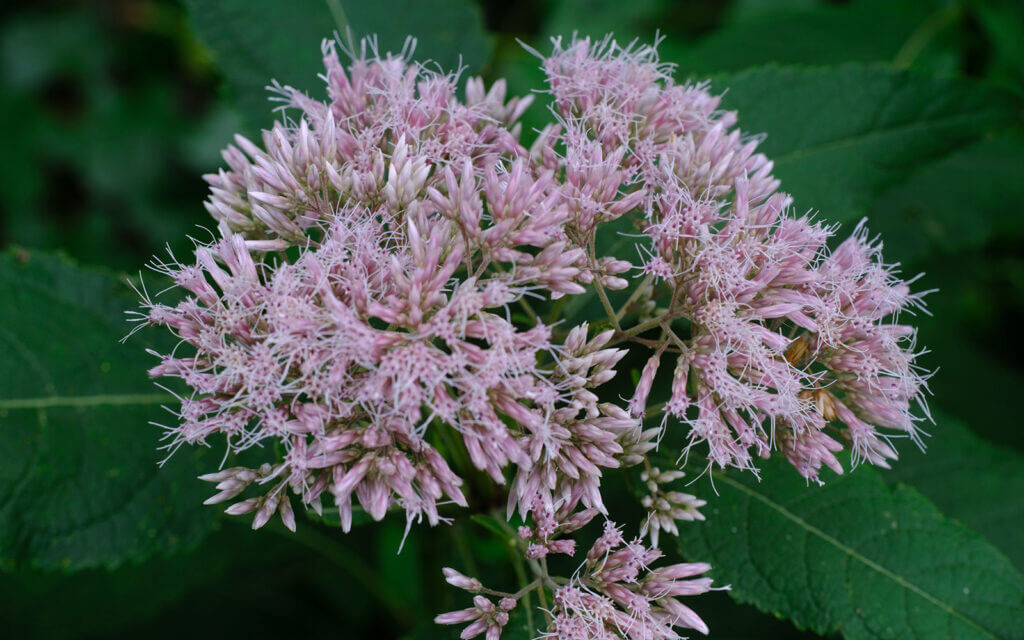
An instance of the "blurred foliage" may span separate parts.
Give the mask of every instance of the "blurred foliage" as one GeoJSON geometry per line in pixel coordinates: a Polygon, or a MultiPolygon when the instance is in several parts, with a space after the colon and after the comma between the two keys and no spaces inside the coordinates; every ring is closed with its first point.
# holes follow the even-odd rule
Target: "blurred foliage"
{"type": "Polygon", "coordinates": [[[214,102],[215,75],[187,28],[182,10],[171,3],[116,2],[21,5],[32,11],[14,11],[10,6],[0,31],[0,115],[7,123],[8,138],[0,162],[5,187],[0,191],[0,243],[62,249],[84,262],[134,270],[167,242],[187,248],[186,234],[208,221],[200,205],[206,190],[200,174],[217,168],[220,147],[238,125],[229,108],[214,102]]]}
{"type": "MultiPolygon", "coordinates": [[[[201,204],[206,191],[201,175],[220,166],[219,151],[234,133],[267,124],[272,105],[260,97],[271,78],[313,90],[317,81],[302,71],[320,59],[316,39],[338,28],[381,33],[383,47],[399,48],[406,30],[422,37],[420,52],[451,66],[458,60],[489,78],[506,77],[517,94],[542,86],[538,62],[518,41],[543,50],[549,36],[574,32],[662,41],[660,50],[684,78],[712,80],[747,130],[767,133],[765,145],[798,206],[850,225],[864,215],[886,241],[886,257],[909,274],[925,272],[917,287],[939,291],[928,296],[931,315],[917,317],[926,366],[939,369],[931,381],[937,418],[927,455],[909,451],[889,473],[853,475],[836,485],[883,496],[968,546],[976,543],[953,519],[986,537],[1020,569],[1024,433],[1018,424],[1020,390],[1024,384],[1024,134],[1021,105],[1024,85],[1024,4],[1007,0],[774,0],[635,0],[467,0],[276,3],[200,0],[45,0],[0,8],[0,115],[8,125],[0,162],[0,247],[25,246],[3,258],[3,328],[37,344],[90,327],[73,302],[117,283],[106,274],[68,275],[60,303],[33,297],[33,281],[71,266],[36,252],[57,249],[84,265],[134,273],[166,244],[183,255],[211,224],[201,204]],[[935,521],[927,497],[945,516],[935,521]]],[[[80,413],[53,411],[48,431],[0,431],[6,461],[0,478],[21,478],[16,499],[4,495],[0,515],[0,618],[11,637],[67,638],[144,637],[291,637],[313,633],[348,638],[455,637],[429,622],[435,613],[464,606],[466,599],[440,580],[440,567],[452,565],[510,589],[517,583],[504,542],[479,520],[406,532],[398,516],[343,536],[329,521],[302,520],[296,536],[279,529],[253,533],[239,521],[212,521],[212,509],[172,514],[147,538],[158,513],[122,512],[101,490],[67,517],[94,526],[88,545],[61,545],[58,515],[128,455],[137,462],[115,484],[152,472],[138,447],[158,440],[141,415],[109,441],[83,439],[81,450],[41,463],[25,452],[45,450],[45,437],[101,429],[111,410],[80,413]],[[108,466],[82,464],[89,446],[97,447],[108,466]],[[94,567],[66,575],[58,567],[94,567]]],[[[716,592],[694,604],[718,638],[809,638],[817,635],[716,592]]],[[[138,342],[130,354],[84,340],[79,357],[63,360],[67,380],[102,358],[136,372],[100,393],[145,393],[138,342]]],[[[732,578],[742,598],[816,629],[830,629],[850,611],[808,609],[797,594],[783,594],[774,602],[748,597],[742,571],[732,578]]],[[[684,535],[696,557],[736,535],[725,518],[684,535]]],[[[180,468],[148,490],[185,492],[197,509],[199,486],[180,468]]],[[[612,511],[639,522],[640,509],[626,488],[608,498],[612,511]]],[[[502,497],[472,477],[478,512],[502,508],[502,497]]],[[[524,119],[525,137],[548,119],[540,95],[524,119]]],[[[37,385],[12,355],[0,380],[37,385]]],[[[756,487],[764,496],[785,496],[793,477],[756,487]]],[[[988,547],[979,553],[1000,572],[1007,569],[988,547]]],[[[767,552],[784,543],[784,532],[766,536],[767,552]]],[[[529,638],[516,617],[506,637],[529,638]]],[[[107,342],[121,336],[117,327],[104,319],[107,342]]],[[[628,485],[636,479],[620,473],[608,485],[628,485]]],[[[20,413],[40,421],[46,412],[33,407],[20,413]]],[[[0,398],[22,397],[12,383],[0,398]]],[[[783,527],[761,512],[764,527],[783,527]]],[[[833,533],[839,540],[864,522],[833,533]]],[[[588,313],[582,296],[572,312],[588,313]]],[[[52,344],[53,362],[65,356],[52,344]]]]}

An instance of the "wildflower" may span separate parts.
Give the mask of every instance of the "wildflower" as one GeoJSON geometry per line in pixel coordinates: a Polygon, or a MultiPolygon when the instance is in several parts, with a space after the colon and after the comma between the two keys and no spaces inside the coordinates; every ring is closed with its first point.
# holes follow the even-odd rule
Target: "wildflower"
{"type": "Polygon", "coordinates": [[[517,604],[516,600],[510,597],[504,597],[499,600],[497,605],[486,597],[478,595],[473,598],[474,606],[463,610],[441,614],[435,617],[435,623],[449,625],[470,622],[460,634],[460,638],[467,640],[484,633],[486,640],[497,640],[500,636],[503,627],[508,623],[509,613],[517,604]]]}
{"type": "Polygon", "coordinates": [[[551,624],[542,638],[644,639],[680,639],[673,627],[691,628],[707,634],[708,628],[698,615],[679,601],[678,597],[703,594],[712,588],[709,578],[694,578],[710,570],[710,566],[702,563],[683,563],[655,569],[649,567],[663,555],[658,549],[645,547],[637,540],[626,542],[619,528],[608,521],[603,535],[594,543],[585,561],[569,584],[555,590],[551,624]]]}
{"type": "Polygon", "coordinates": [[[403,57],[379,56],[368,44],[345,70],[329,42],[324,48],[329,102],[321,103],[291,88],[279,88],[283,100],[301,114],[294,123],[280,123],[264,134],[262,148],[241,137],[223,153],[229,169],[207,177],[212,189],[207,207],[219,223],[220,239],[197,247],[195,264],[170,261],[154,265],[189,294],[174,307],[146,300],[146,321],[170,328],[185,345],[153,367],[152,376],[180,377],[194,392],[181,398],[178,424],[168,428],[169,448],[208,443],[212,436],[224,436],[232,453],[275,442],[284,452],[258,473],[241,469],[230,481],[206,476],[219,484],[215,503],[233,498],[252,486],[269,496],[228,507],[230,513],[255,512],[258,526],[277,513],[293,527],[289,493],[318,513],[326,503],[338,510],[342,528],[348,531],[356,503],[375,520],[396,506],[412,521],[441,522],[441,504],[466,505],[461,479],[434,446],[431,433],[441,427],[457,431],[473,464],[503,484],[508,465],[517,465],[510,505],[526,515],[535,504],[550,510],[603,506],[599,489],[600,469],[636,462],[652,435],[616,406],[599,402],[593,390],[611,378],[625,350],[606,348],[611,331],[591,335],[587,324],[575,326],[561,342],[541,321],[525,328],[510,321],[510,308],[543,291],[552,299],[581,292],[594,279],[615,287],[627,263],[611,259],[588,265],[584,248],[574,246],[566,231],[571,214],[562,184],[551,170],[531,166],[510,125],[529,101],[505,98],[501,84],[485,93],[479,80],[469,80],[469,101],[456,100],[456,77],[427,70],[403,57]],[[290,249],[295,257],[285,260],[274,253],[290,249]]]}
{"type": "MultiPolygon", "coordinates": [[[[677,639],[676,627],[708,631],[701,618],[678,599],[710,590],[707,564],[678,564],[654,570],[659,532],[675,533],[678,520],[701,519],[702,499],[661,488],[681,473],[651,468],[648,454],[672,433],[682,434],[681,458],[699,446],[709,465],[756,469],[755,459],[780,453],[806,478],[817,480],[823,466],[842,473],[836,453],[848,445],[855,461],[885,466],[896,457],[892,437],[917,438],[927,374],[916,366],[915,330],[899,318],[922,304],[862,225],[830,252],[836,228],[791,212],[792,201],[772,174],[772,163],[703,84],[677,85],[651,45],[621,46],[609,39],[554,41],[554,53],[542,59],[557,118],[527,150],[520,142],[517,120],[531,100],[507,97],[506,84],[469,79],[460,102],[456,76],[425,68],[402,55],[381,55],[368,39],[344,66],[330,41],[323,46],[327,101],[278,85],[286,116],[255,143],[240,136],[223,153],[227,168],[209,176],[208,210],[218,226],[214,240],[196,245],[194,259],[153,263],[183,294],[173,305],[145,298],[142,321],[167,327],[181,342],[150,371],[153,377],[179,377],[188,388],[167,431],[168,449],[225,439],[230,454],[259,448],[266,458],[253,467],[233,467],[202,476],[217,487],[208,503],[226,503],[227,514],[252,514],[257,529],[275,515],[294,530],[293,498],[313,512],[334,507],[346,532],[358,507],[378,521],[391,509],[403,512],[408,522],[442,523],[445,505],[468,506],[460,469],[442,454],[449,440],[498,485],[508,483],[507,515],[524,519],[515,544],[540,572],[529,589],[550,589],[555,600],[546,637],[677,639]],[[546,556],[578,551],[569,535],[606,510],[601,485],[608,470],[646,463],[649,548],[609,523],[572,579],[556,582],[546,572],[546,556]],[[600,255],[598,238],[610,222],[627,217],[636,228],[637,246],[625,255],[600,255]],[[607,319],[562,322],[552,301],[594,291],[607,319]],[[630,351],[644,363],[628,401],[602,391],[630,351]],[[634,287],[617,310],[608,292],[634,287]],[[531,305],[538,300],[556,312],[546,321],[531,305]]],[[[473,607],[437,616],[439,624],[467,624],[461,636],[497,639],[520,595],[490,591],[475,579],[446,568],[446,581],[475,595],[473,607]]]]}
{"type": "MultiPolygon", "coordinates": [[[[789,213],[791,199],[771,174],[772,162],[756,151],[758,139],[740,135],[736,114],[719,110],[720,98],[708,93],[705,85],[675,85],[670,66],[660,62],[654,47],[634,44],[624,48],[608,39],[555,41],[555,52],[543,62],[564,134],[566,175],[576,171],[571,165],[588,157],[588,167],[612,157],[619,166],[600,169],[617,184],[629,186],[619,200],[638,197],[642,213],[635,221],[646,240],[640,269],[650,286],[632,299],[639,316],[627,337],[660,330],[661,337],[643,342],[654,349],[628,407],[634,416],[643,415],[662,360],[674,357],[670,398],[664,408],[664,428],[671,417],[689,427],[687,450],[703,442],[709,464],[753,469],[755,457],[767,457],[776,447],[807,478],[817,480],[821,465],[842,472],[835,454],[847,442],[855,458],[883,466],[896,455],[890,437],[918,438],[914,405],[924,406],[925,374],[915,366],[914,329],[897,321],[901,311],[911,311],[922,302],[881,258],[879,243],[870,242],[863,224],[831,254],[827,244],[836,229],[789,213]],[[825,429],[842,426],[837,439],[825,429]]],[[[591,219],[578,212],[576,225],[588,228],[591,219]]]]}

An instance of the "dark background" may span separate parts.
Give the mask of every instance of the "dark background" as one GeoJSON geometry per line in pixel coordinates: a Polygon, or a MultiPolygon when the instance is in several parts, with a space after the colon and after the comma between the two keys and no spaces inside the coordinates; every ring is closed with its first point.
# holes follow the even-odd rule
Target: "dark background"
{"type": "MultiPolygon", "coordinates": [[[[188,236],[210,222],[201,204],[207,190],[200,176],[220,166],[219,151],[233,132],[247,126],[224,90],[218,65],[192,32],[185,8],[176,1],[121,1],[103,2],[22,2],[0,10],[0,245],[61,250],[83,264],[134,273],[167,242],[186,253],[188,236]]],[[[405,523],[391,518],[381,526],[358,528],[340,543],[335,529],[302,521],[297,537],[273,528],[253,534],[244,522],[224,520],[218,531],[187,554],[109,570],[91,570],[71,575],[25,571],[0,573],[0,627],[6,637],[100,638],[105,637],[336,637],[340,638],[451,637],[428,622],[436,613],[466,605],[441,579],[439,568],[454,558],[475,557],[478,573],[506,582],[506,548],[481,525],[416,530],[396,556],[405,523]]],[[[573,31],[650,39],[657,29],[664,37],[662,56],[679,64],[679,75],[699,77],[769,63],[813,65],[877,61],[938,75],[973,77],[1019,94],[1024,76],[1024,19],[1020,3],[860,2],[831,4],[796,0],[729,2],[490,0],[479,3],[495,46],[483,71],[491,79],[505,75],[520,92],[538,84],[537,61],[521,51],[517,38],[542,48],[548,35],[573,31]],[[748,36],[736,47],[736,30],[748,36]]],[[[974,211],[939,211],[930,205],[943,182],[925,177],[882,195],[868,211],[873,217],[902,212],[888,260],[904,262],[904,272],[926,271],[923,287],[941,289],[928,300],[935,316],[920,318],[921,342],[932,349],[924,363],[940,370],[931,384],[939,405],[995,444],[1020,451],[1024,443],[1020,420],[1024,307],[1024,171],[1019,130],[994,137],[992,152],[965,169],[978,172],[967,198],[998,212],[985,232],[964,247],[919,241],[933,224],[954,225],[953,233],[975,234],[974,211]]],[[[694,604],[717,637],[791,638],[814,636],[716,593],[694,604]]],[[[526,117],[528,127],[546,117],[536,106],[526,117]]]]}

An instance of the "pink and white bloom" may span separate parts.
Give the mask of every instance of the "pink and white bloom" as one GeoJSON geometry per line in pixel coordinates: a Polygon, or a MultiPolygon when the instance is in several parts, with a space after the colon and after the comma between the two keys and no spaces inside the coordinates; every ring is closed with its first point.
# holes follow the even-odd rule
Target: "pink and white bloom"
{"type": "MultiPolygon", "coordinates": [[[[756,459],[782,454],[805,478],[818,480],[822,466],[843,473],[836,453],[848,446],[855,460],[885,466],[897,457],[893,438],[918,439],[928,375],[916,365],[915,329],[900,318],[923,305],[862,225],[831,250],[836,228],[794,213],[768,160],[704,84],[677,84],[652,45],[621,46],[608,39],[559,41],[542,61],[556,119],[524,147],[516,121],[532,100],[507,96],[506,83],[468,79],[460,100],[457,77],[414,62],[409,53],[381,55],[369,39],[343,65],[331,41],[324,44],[326,100],[277,86],[286,115],[256,143],[240,136],[222,153],[227,167],[212,175],[206,208],[218,225],[214,240],[197,245],[192,258],[154,263],[180,293],[171,305],[145,298],[142,322],[167,327],[181,342],[151,369],[151,376],[180,378],[188,388],[167,431],[167,449],[225,441],[229,454],[258,449],[265,456],[254,468],[232,467],[205,475],[229,514],[252,514],[257,529],[276,515],[294,530],[293,500],[315,512],[334,508],[347,532],[358,508],[378,521],[391,509],[432,525],[447,519],[444,508],[468,506],[461,459],[507,489],[507,518],[522,517],[517,545],[540,567],[551,554],[573,555],[578,549],[567,535],[607,509],[601,491],[607,471],[647,462],[650,549],[609,525],[571,581],[536,580],[555,597],[548,638],[678,639],[677,627],[708,631],[702,620],[677,598],[708,591],[707,564],[680,564],[653,570],[659,531],[676,532],[676,521],[702,519],[700,498],[661,487],[679,474],[650,467],[649,452],[676,439],[679,458],[698,451],[708,466],[756,469],[756,459]],[[586,322],[558,316],[564,298],[593,292],[608,318],[586,322]],[[598,239],[615,220],[633,223],[635,245],[619,255],[600,255],[598,239]],[[636,387],[620,398],[602,388],[625,362],[636,362],[636,387]]],[[[468,624],[461,637],[498,638],[517,600],[447,568],[447,581],[474,594],[474,607],[438,616],[441,624],[468,624]]]]}

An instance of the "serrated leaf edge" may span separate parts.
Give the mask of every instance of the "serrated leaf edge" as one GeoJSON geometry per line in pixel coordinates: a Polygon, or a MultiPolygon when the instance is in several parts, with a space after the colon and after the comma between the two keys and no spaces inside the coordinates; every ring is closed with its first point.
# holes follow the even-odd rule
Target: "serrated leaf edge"
{"type": "Polygon", "coordinates": [[[843,552],[850,558],[859,562],[926,600],[953,617],[958,619],[994,640],[1000,639],[987,629],[915,584],[896,574],[808,522],[766,496],[758,492],[726,475],[715,473],[716,480],[742,492],[780,514],[809,533],[814,535],[843,552]]]}

